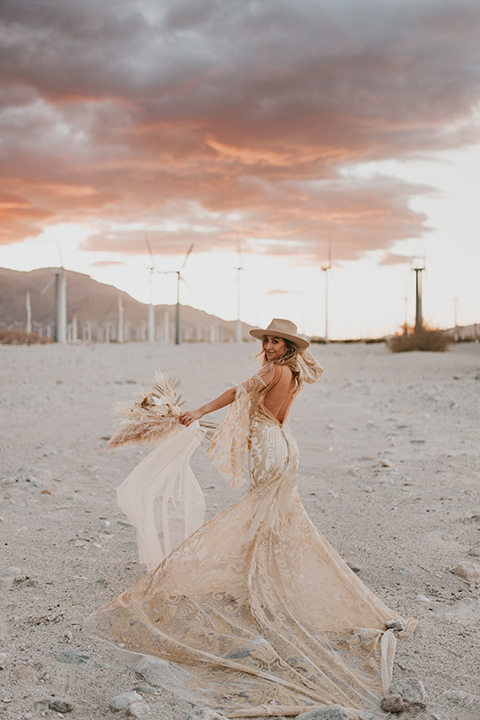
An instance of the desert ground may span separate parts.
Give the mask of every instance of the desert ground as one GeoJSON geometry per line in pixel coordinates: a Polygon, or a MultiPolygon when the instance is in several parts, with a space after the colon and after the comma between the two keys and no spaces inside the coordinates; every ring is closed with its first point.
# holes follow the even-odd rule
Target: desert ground
{"type": "MultiPolygon", "coordinates": [[[[0,632],[0,718],[22,720],[68,716],[74,720],[124,718],[124,710],[114,713],[109,705],[116,696],[137,688],[154,719],[182,720],[188,716],[191,706],[147,682],[133,670],[131,656],[89,637],[82,628],[90,613],[134,583],[145,571],[137,560],[134,531],[116,505],[115,489],[148,451],[142,447],[104,453],[105,442],[112,432],[112,405],[129,399],[138,386],[149,388],[156,368],[181,379],[188,408],[197,407],[253,373],[256,344],[135,345],[0,346],[1,385],[0,632]]],[[[451,572],[460,562],[473,562],[480,569],[480,344],[461,344],[442,354],[427,353],[391,354],[383,345],[345,344],[315,345],[312,350],[326,370],[317,385],[307,387],[293,408],[290,423],[302,453],[299,486],[305,508],[319,529],[347,561],[359,565],[359,577],[393,609],[420,622],[415,634],[399,641],[394,677],[416,677],[425,685],[427,708],[415,716],[424,720],[477,720],[480,716],[480,588],[451,572]]],[[[232,491],[214,470],[201,446],[191,464],[205,492],[209,517],[234,501],[244,490],[232,491]]]]}

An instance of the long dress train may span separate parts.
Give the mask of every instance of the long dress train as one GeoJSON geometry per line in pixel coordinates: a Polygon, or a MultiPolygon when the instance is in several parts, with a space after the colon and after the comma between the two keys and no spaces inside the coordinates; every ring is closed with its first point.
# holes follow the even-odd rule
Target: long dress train
{"type": "MultiPolygon", "coordinates": [[[[86,626],[97,635],[137,653],[156,656],[170,662],[177,692],[214,707],[231,718],[262,716],[294,716],[312,708],[336,703],[348,709],[352,718],[362,709],[378,707],[379,694],[389,690],[396,639],[395,633],[386,629],[386,621],[399,618],[360,581],[310,521],[300,501],[297,487],[298,449],[287,422],[279,423],[262,402],[268,387],[259,375],[239,386],[235,404],[209,453],[218,467],[235,476],[235,457],[239,462],[242,433],[248,433],[248,466],[250,485],[245,496],[202,526],[130,589],[91,616],[86,626]]],[[[195,431],[194,425],[182,430],[188,440],[195,431]]]]}

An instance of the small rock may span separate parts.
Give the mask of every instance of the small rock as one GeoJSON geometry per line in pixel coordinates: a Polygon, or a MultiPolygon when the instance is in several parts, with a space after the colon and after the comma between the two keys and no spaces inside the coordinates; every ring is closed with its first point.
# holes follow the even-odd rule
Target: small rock
{"type": "Polygon", "coordinates": [[[404,678],[402,679],[397,679],[392,683],[391,692],[392,694],[399,695],[411,703],[417,706],[421,705],[425,708],[424,702],[426,698],[425,688],[422,682],[416,678],[404,678]]]}
{"type": "Polygon", "coordinates": [[[139,684],[134,686],[134,690],[140,693],[157,695],[159,692],[156,688],[147,683],[141,683],[139,684]]]}
{"type": "Polygon", "coordinates": [[[387,629],[399,632],[403,632],[406,628],[406,622],[400,619],[393,619],[386,622],[385,626],[387,629]]]}
{"type": "Polygon", "coordinates": [[[210,708],[202,707],[198,707],[192,709],[187,716],[185,720],[229,720],[226,716],[210,708]]]}
{"type": "Polygon", "coordinates": [[[359,565],[353,562],[346,562],[347,566],[355,573],[360,573],[362,569],[363,568],[359,565]]]}
{"type": "Polygon", "coordinates": [[[457,575],[471,584],[475,584],[480,583],[480,564],[466,561],[460,563],[453,569],[453,573],[457,575]]]}
{"type": "Polygon", "coordinates": [[[110,708],[114,711],[127,710],[132,704],[143,703],[143,699],[141,695],[135,691],[131,691],[117,696],[112,700],[110,704],[110,708]]]}
{"type": "Polygon", "coordinates": [[[73,638],[73,633],[69,630],[65,632],[65,638],[67,642],[72,642],[73,638]]]}
{"type": "Polygon", "coordinates": [[[147,704],[143,700],[140,702],[134,702],[128,706],[126,713],[127,717],[132,717],[141,720],[150,716],[150,710],[147,704]]]}
{"type": "Polygon", "coordinates": [[[0,652],[0,670],[2,670],[6,668],[7,658],[7,654],[2,652],[1,654],[0,652]]]}
{"type": "Polygon", "coordinates": [[[374,713],[371,711],[367,711],[369,710],[362,712],[359,716],[358,720],[373,720],[374,716],[374,713]]]}
{"type": "Polygon", "coordinates": [[[413,439],[409,441],[411,442],[409,443],[414,444],[425,444],[426,442],[426,440],[424,439],[413,439]]]}
{"type": "Polygon", "coordinates": [[[144,656],[139,662],[134,665],[133,670],[144,678],[144,680],[154,687],[164,687],[165,676],[168,672],[170,667],[168,662],[155,657],[144,656]]]}
{"type": "Polygon", "coordinates": [[[386,459],[381,459],[377,462],[377,466],[380,467],[389,468],[394,470],[395,466],[390,460],[386,459]]]}
{"type": "Polygon", "coordinates": [[[368,493],[372,493],[374,489],[373,488],[372,486],[365,486],[364,488],[364,492],[368,493]]]}
{"type": "Polygon", "coordinates": [[[394,713],[399,713],[404,711],[408,709],[410,705],[408,701],[403,699],[400,695],[392,694],[387,694],[382,700],[380,704],[381,709],[385,712],[394,713]]]}
{"type": "Polygon", "coordinates": [[[129,527],[133,527],[133,526],[130,522],[119,519],[118,521],[117,519],[117,524],[122,526],[129,527]]]}
{"type": "Polygon", "coordinates": [[[90,655],[86,653],[79,653],[70,649],[60,650],[56,655],[56,659],[61,662],[68,663],[79,664],[87,662],[90,658],[90,655]]]}
{"type": "Polygon", "coordinates": [[[37,700],[33,702],[33,707],[35,711],[41,714],[45,714],[48,710],[50,706],[50,703],[51,699],[49,698],[42,698],[37,700]]]}
{"type": "Polygon", "coordinates": [[[73,705],[66,700],[58,699],[54,699],[49,701],[48,707],[55,712],[65,714],[71,712],[73,709],[73,705]]]}
{"type": "Polygon", "coordinates": [[[349,714],[345,708],[337,704],[333,704],[322,708],[315,708],[309,711],[302,713],[297,716],[297,720],[348,720],[349,714]]]}
{"type": "Polygon", "coordinates": [[[427,605],[431,606],[431,602],[429,598],[422,594],[420,594],[416,596],[416,600],[421,603],[427,605]]]}
{"type": "Polygon", "coordinates": [[[13,584],[17,580],[24,578],[19,568],[13,567],[8,567],[0,571],[0,586],[4,586],[7,587],[13,584]]]}
{"type": "Polygon", "coordinates": [[[20,569],[12,566],[13,567],[8,567],[2,570],[0,570],[0,578],[9,578],[16,579],[22,577],[22,575],[20,569]]]}
{"type": "Polygon", "coordinates": [[[102,518],[100,521],[100,523],[101,527],[105,528],[105,529],[110,527],[111,524],[109,520],[102,518]]]}
{"type": "Polygon", "coordinates": [[[446,696],[448,700],[456,704],[460,705],[464,707],[468,707],[472,705],[476,697],[471,693],[464,691],[453,689],[446,691],[446,696]]]}
{"type": "Polygon", "coordinates": [[[468,554],[471,556],[478,557],[480,557],[480,547],[475,547],[471,549],[468,554]]]}

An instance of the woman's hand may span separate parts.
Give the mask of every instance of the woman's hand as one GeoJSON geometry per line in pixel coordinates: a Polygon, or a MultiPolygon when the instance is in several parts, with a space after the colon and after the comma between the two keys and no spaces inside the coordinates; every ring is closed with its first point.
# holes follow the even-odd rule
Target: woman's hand
{"type": "Polygon", "coordinates": [[[201,418],[204,414],[200,409],[196,409],[198,410],[187,411],[181,415],[180,414],[179,420],[182,425],[188,426],[195,421],[201,418]]]}

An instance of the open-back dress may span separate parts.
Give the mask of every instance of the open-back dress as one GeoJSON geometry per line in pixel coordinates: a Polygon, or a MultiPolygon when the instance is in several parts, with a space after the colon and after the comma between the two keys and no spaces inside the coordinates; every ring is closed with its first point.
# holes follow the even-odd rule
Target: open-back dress
{"type": "MultiPolygon", "coordinates": [[[[137,653],[156,656],[168,662],[169,687],[187,698],[210,706],[230,717],[294,716],[320,705],[339,704],[354,718],[364,709],[378,707],[380,695],[389,689],[397,634],[386,628],[386,622],[398,618],[354,574],[311,522],[301,503],[297,487],[298,447],[287,422],[288,410],[304,382],[314,382],[322,372],[312,361],[285,395],[280,419],[269,408],[269,393],[291,370],[281,366],[264,366],[258,374],[239,385],[226,421],[213,438],[208,453],[220,473],[236,486],[244,480],[246,451],[249,485],[246,495],[195,531],[135,585],[90,617],[86,625],[94,634],[137,653]]],[[[181,429],[174,440],[185,446],[199,433],[198,422],[181,429]]]]}

